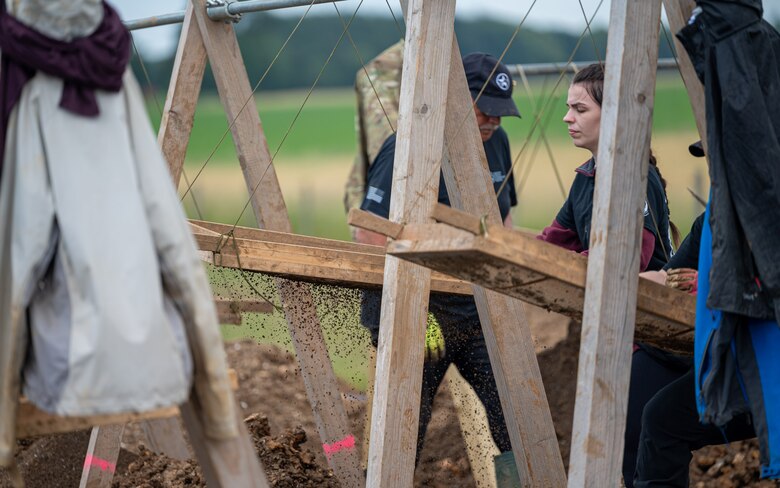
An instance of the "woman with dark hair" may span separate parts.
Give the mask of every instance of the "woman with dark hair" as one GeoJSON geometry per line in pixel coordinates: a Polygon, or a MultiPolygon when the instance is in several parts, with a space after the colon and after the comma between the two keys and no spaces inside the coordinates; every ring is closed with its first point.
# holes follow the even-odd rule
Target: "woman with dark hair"
{"type": "MultiPolygon", "coordinates": [[[[568,125],[569,134],[575,146],[590,150],[592,157],[576,169],[576,175],[567,198],[551,225],[544,229],[538,238],[579,253],[588,254],[599,143],[601,110],[604,80],[604,70],[601,64],[592,64],[577,73],[568,91],[567,105],[568,109],[563,121],[568,125]]],[[[643,344],[636,344],[634,348],[627,415],[623,464],[623,475],[628,488],[632,488],[641,424],[643,407],[656,392],[683,374],[690,365],[690,361],[643,344]]],[[[656,160],[651,150],[647,178],[647,194],[644,206],[644,223],[641,249],[640,272],[661,270],[674,253],[671,235],[678,239],[676,228],[671,224],[665,188],[666,184],[659,171],[656,160]]]]}

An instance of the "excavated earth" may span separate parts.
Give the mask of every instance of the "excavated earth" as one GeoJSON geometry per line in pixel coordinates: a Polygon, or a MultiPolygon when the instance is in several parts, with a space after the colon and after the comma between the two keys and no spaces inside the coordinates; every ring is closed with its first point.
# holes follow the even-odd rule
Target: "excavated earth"
{"type": "MultiPolygon", "coordinates": [[[[237,397],[255,446],[271,485],[278,488],[338,487],[339,483],[327,466],[299,372],[292,356],[276,347],[244,340],[225,344],[230,364],[239,374],[237,397]]],[[[563,458],[568,461],[576,382],[579,329],[561,317],[537,310],[530,310],[539,361],[563,458]]],[[[458,424],[452,399],[446,387],[441,389],[435,401],[434,416],[426,436],[425,446],[415,476],[415,485],[419,487],[463,488],[475,485],[458,424]]],[[[17,447],[17,462],[29,488],[77,487],[90,432],[84,431],[21,441],[17,447]]],[[[139,427],[131,425],[126,429],[114,483],[115,488],[200,487],[205,485],[200,469],[194,461],[178,461],[150,452],[139,440],[139,427]]],[[[691,486],[698,488],[768,487],[777,485],[770,481],[758,481],[758,449],[755,441],[706,448],[696,452],[691,468],[691,486]]],[[[365,396],[342,385],[342,391],[359,445],[364,433],[365,396]]],[[[11,487],[10,481],[5,473],[0,473],[0,488],[11,487]]]]}

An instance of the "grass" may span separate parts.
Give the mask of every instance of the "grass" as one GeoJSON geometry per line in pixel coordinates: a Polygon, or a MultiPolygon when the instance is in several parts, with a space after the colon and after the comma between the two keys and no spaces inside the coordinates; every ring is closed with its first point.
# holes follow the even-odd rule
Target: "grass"
{"type": "MultiPolygon", "coordinates": [[[[317,91],[310,98],[293,125],[297,113],[306,96],[305,92],[260,92],[255,99],[272,156],[286,137],[274,161],[274,166],[295,232],[337,239],[350,239],[342,203],[343,187],[355,153],[354,114],[354,95],[351,89],[317,91]]],[[[561,120],[565,110],[565,86],[559,87],[546,112],[544,130],[549,146],[549,153],[538,128],[519,157],[535,118],[531,107],[547,99],[550,86],[537,82],[532,87],[532,98],[519,87],[517,101],[524,119],[503,120],[517,160],[515,171],[519,194],[519,205],[513,212],[514,225],[538,230],[550,223],[563,201],[574,174],[573,169],[589,157],[588,153],[572,146],[561,120]],[[557,183],[556,167],[563,187],[557,183]]],[[[701,209],[688,194],[688,186],[706,197],[708,182],[705,162],[688,156],[687,145],[697,139],[693,118],[685,90],[679,77],[662,76],[657,84],[653,131],[653,147],[663,174],[669,183],[668,192],[672,217],[685,235],[701,209]]],[[[251,207],[244,208],[249,196],[229,134],[198,178],[191,193],[183,200],[189,216],[233,224],[238,218],[241,225],[255,225],[251,207]],[[203,215],[195,208],[193,194],[203,215]]],[[[357,319],[356,298],[333,300],[334,292],[322,293],[319,312],[336,373],[355,388],[363,389],[366,379],[368,338],[357,319]]],[[[225,116],[217,97],[204,97],[199,103],[184,170],[192,182],[227,128],[225,116]]],[[[226,326],[223,331],[226,339],[248,337],[280,345],[292,352],[290,336],[281,314],[263,316],[248,314],[242,327],[226,326]]],[[[241,281],[212,274],[212,285],[222,283],[223,292],[232,295],[241,292],[241,281]]],[[[149,114],[158,113],[152,103],[149,114]]],[[[275,297],[272,285],[267,296],[275,297]]]]}

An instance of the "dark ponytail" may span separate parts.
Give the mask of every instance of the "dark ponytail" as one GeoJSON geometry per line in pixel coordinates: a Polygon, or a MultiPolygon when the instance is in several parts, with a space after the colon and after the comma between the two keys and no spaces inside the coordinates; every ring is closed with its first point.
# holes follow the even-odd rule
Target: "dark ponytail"
{"type": "MultiPolygon", "coordinates": [[[[667,183],[662,175],[660,170],[657,164],[657,160],[653,153],[652,149],[650,149],[649,158],[649,162],[655,169],[658,175],[661,182],[664,193],[664,196],[668,203],[667,189],[667,183]]],[[[675,248],[679,248],[681,239],[681,235],[679,229],[669,217],[669,221],[672,238],[675,248]]]]}

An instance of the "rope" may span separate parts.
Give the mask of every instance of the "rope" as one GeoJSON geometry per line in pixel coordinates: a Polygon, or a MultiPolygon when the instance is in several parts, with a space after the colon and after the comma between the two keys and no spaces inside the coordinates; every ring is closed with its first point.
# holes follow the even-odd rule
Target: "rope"
{"type": "MultiPolygon", "coordinates": [[[[546,127],[542,127],[540,130],[540,137],[543,139],[547,153],[554,171],[558,185],[564,200],[566,199],[566,191],[551,148],[545,132],[546,127]]],[[[527,77],[524,68],[520,64],[520,77],[523,83],[524,88],[529,98],[529,102],[531,105],[531,109],[533,113],[537,113],[537,106],[535,102],[535,98],[533,94],[527,77]]]]}
{"type": "MultiPolygon", "coordinates": [[[[133,36],[131,34],[131,42],[148,86],[156,106],[161,121],[164,113],[163,112],[153,85],[140,52],[135,44],[133,36]]],[[[197,214],[200,220],[204,220],[204,219],[193,190],[191,197],[197,214]]],[[[182,167],[182,175],[188,187],[191,187],[186,173],[182,167]]]]}
{"type": "Polygon", "coordinates": [[[397,19],[394,11],[389,2],[389,0],[385,0],[386,5],[387,5],[394,22],[396,26],[397,30],[402,37],[404,37],[404,29],[402,29],[400,24],[397,19]]]}
{"type": "Polygon", "coordinates": [[[297,31],[299,27],[308,14],[314,4],[313,0],[311,2],[286,39],[259,80],[254,86],[250,95],[244,102],[235,116],[228,125],[227,129],[223,133],[216,145],[210,153],[206,160],[197,172],[195,177],[182,196],[182,200],[188,193],[214,155],[226,138],[245,108],[254,98],[255,93],[279,58],[293,36],[297,31]]]}
{"type": "MultiPolygon", "coordinates": [[[[476,106],[477,101],[479,100],[496,70],[510,48],[538,0],[533,0],[530,6],[510,37],[496,64],[493,68],[480,89],[472,104],[472,107],[476,106]]],[[[460,122],[454,136],[457,138],[471,115],[467,113],[460,122]]],[[[410,205],[410,209],[414,209],[421,199],[425,192],[418,192],[415,198],[410,205]]],[[[439,175],[438,172],[428,175],[426,187],[430,186],[439,175]]],[[[509,173],[505,178],[501,188],[495,193],[499,195],[509,177],[509,173]]],[[[443,146],[446,154],[451,154],[445,140],[443,146]]],[[[498,204],[496,199],[494,204],[498,204]]]]}
{"type": "MultiPolygon", "coordinates": [[[[600,0],[599,4],[588,22],[572,52],[554,86],[546,103],[542,105],[542,110],[537,116],[533,123],[527,139],[522,147],[500,187],[496,193],[501,194],[514,170],[519,158],[527,148],[533,134],[541,121],[542,114],[546,113],[557,89],[566,74],[565,67],[572,63],[573,58],[580,46],[588,30],[590,25],[603,4],[604,0],[600,0]]],[[[498,205],[497,198],[494,202],[494,206],[498,205]]]]}
{"type": "MultiPolygon", "coordinates": [[[[396,129],[392,123],[372,80],[368,72],[364,61],[352,37],[347,28],[347,24],[344,20],[336,3],[334,1],[333,5],[340,20],[345,29],[346,34],[355,52],[362,69],[368,80],[374,94],[393,133],[396,133],[396,129]]],[[[361,110],[359,106],[357,110],[361,110]]]]}
{"type": "Polygon", "coordinates": [[[349,27],[354,20],[364,0],[361,0],[344,30],[341,34],[309,90],[294,118],[284,135],[267,166],[249,196],[246,203],[232,227],[232,229],[235,229],[246,210],[251,203],[253,197],[260,185],[267,172],[273,165],[275,159],[290,133],[294,127],[302,111],[318,83],[324,71],[329,64],[333,56],[345,35],[349,27]]]}
{"type": "Polygon", "coordinates": [[[602,65],[604,64],[600,55],[599,50],[597,46],[595,38],[590,27],[590,23],[588,22],[588,18],[583,5],[582,0],[578,0],[579,4],[583,17],[586,22],[587,29],[590,38],[593,45],[594,53],[597,58],[598,63],[602,65]]]}

